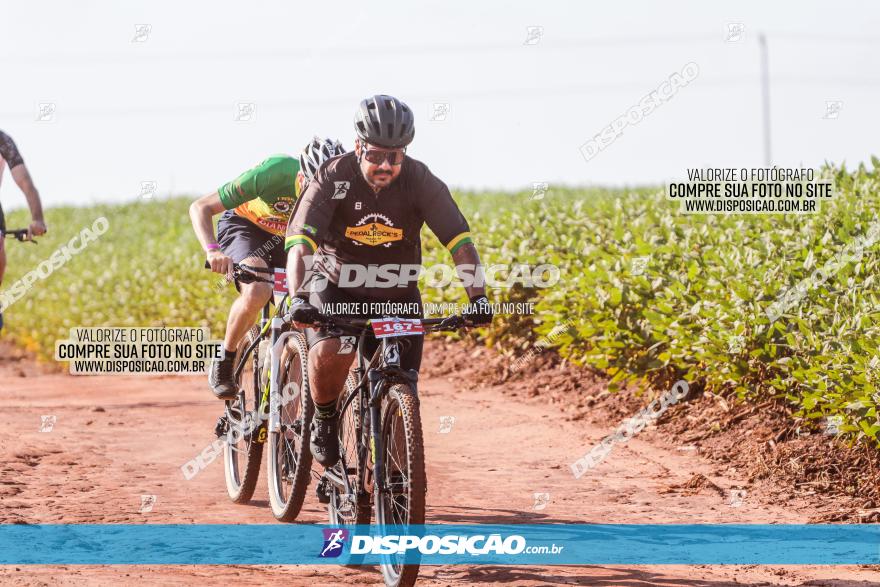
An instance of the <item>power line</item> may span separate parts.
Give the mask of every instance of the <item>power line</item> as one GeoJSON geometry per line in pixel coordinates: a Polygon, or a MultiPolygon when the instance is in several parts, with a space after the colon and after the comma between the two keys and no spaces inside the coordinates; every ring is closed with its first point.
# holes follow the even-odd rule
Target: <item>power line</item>
{"type": "MultiPolygon", "coordinates": [[[[131,43],[129,48],[133,51],[114,53],[101,52],[30,55],[4,55],[0,60],[5,65],[63,64],[92,65],[103,63],[126,63],[142,61],[216,61],[314,58],[317,54],[322,59],[353,58],[367,56],[395,54],[401,57],[420,56],[433,53],[463,53],[472,54],[505,51],[549,51],[587,49],[618,46],[631,47],[701,43],[727,44],[723,35],[682,33],[667,35],[620,37],[598,37],[583,39],[549,39],[545,37],[538,44],[526,46],[519,40],[474,44],[440,44],[416,46],[391,45],[381,46],[344,46],[285,48],[260,51],[235,51],[204,53],[191,53],[181,52],[156,54],[146,52],[149,43],[131,43]]],[[[845,36],[792,33],[773,35],[774,41],[840,43],[879,43],[880,38],[867,36],[845,36]]]]}
{"type": "MultiPolygon", "coordinates": [[[[569,96],[601,92],[632,92],[642,95],[654,90],[659,82],[655,79],[653,83],[633,82],[583,84],[560,87],[507,88],[452,92],[445,90],[428,93],[408,94],[406,98],[409,102],[439,100],[461,101],[504,98],[510,100],[546,96],[569,96]]],[[[168,115],[194,115],[227,112],[231,116],[237,105],[234,101],[225,103],[179,104],[165,106],[127,107],[102,106],[90,108],[56,109],[58,117],[168,115]]],[[[830,77],[786,76],[782,75],[769,80],[775,85],[833,85],[836,89],[843,86],[866,87],[880,86],[880,79],[868,79],[842,76],[830,77]]],[[[331,98],[316,100],[260,100],[254,101],[258,111],[267,110],[307,109],[320,110],[340,106],[351,106],[351,99],[347,97],[331,98]]],[[[690,86],[689,92],[715,88],[750,87],[760,79],[754,75],[710,79],[700,78],[690,86]]],[[[0,117],[11,119],[33,119],[36,112],[0,112],[0,117]]]]}
{"type": "Polygon", "coordinates": [[[762,33],[759,37],[761,72],[762,104],[763,120],[764,158],[764,165],[770,168],[771,160],[770,108],[769,85],[768,58],[768,53],[766,36],[762,33]]]}

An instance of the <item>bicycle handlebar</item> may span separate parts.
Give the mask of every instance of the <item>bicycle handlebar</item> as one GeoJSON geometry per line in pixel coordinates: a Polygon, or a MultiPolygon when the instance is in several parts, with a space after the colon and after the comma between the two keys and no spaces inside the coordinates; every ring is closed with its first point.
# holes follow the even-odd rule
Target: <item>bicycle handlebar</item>
{"type": "MultiPolygon", "coordinates": [[[[421,324],[426,327],[426,331],[452,331],[467,327],[475,326],[470,320],[460,315],[453,315],[449,317],[420,319],[421,324]]],[[[364,330],[371,325],[371,319],[354,319],[322,314],[314,326],[334,328],[344,328],[360,330],[364,330]]],[[[248,283],[259,282],[274,283],[273,279],[260,278],[256,273],[264,273],[273,274],[275,270],[268,268],[253,267],[248,265],[233,263],[232,277],[242,283],[248,283]]],[[[293,322],[289,313],[281,317],[287,323],[293,322]]],[[[204,268],[211,269],[210,263],[205,260],[204,268]]]]}
{"type": "Polygon", "coordinates": [[[38,244],[36,240],[31,236],[29,234],[29,229],[17,229],[15,230],[2,231],[2,236],[4,237],[11,236],[20,242],[31,242],[34,244],[38,244]]]}
{"type": "MultiPolygon", "coordinates": [[[[427,331],[453,331],[465,327],[473,326],[472,322],[460,315],[453,315],[448,317],[436,318],[420,319],[420,323],[425,326],[427,331]]],[[[318,321],[313,325],[332,328],[338,327],[361,330],[364,330],[371,325],[372,319],[353,319],[322,314],[318,321]]],[[[288,322],[291,320],[289,314],[283,318],[288,322]]]]}

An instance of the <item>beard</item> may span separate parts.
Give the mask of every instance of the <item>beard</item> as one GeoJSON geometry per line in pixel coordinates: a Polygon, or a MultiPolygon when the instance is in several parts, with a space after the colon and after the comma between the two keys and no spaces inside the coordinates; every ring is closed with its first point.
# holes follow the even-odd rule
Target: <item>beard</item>
{"type": "Polygon", "coordinates": [[[391,183],[394,175],[390,172],[376,172],[371,175],[369,179],[370,184],[376,187],[383,187],[391,183]]]}

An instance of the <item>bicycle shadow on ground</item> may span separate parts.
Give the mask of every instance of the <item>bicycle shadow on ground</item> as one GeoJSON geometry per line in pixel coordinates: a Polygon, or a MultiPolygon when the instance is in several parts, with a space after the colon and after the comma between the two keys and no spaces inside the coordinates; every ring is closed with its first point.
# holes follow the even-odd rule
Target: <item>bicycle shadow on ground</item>
{"type": "Polygon", "coordinates": [[[270,506],[269,501],[264,499],[265,500],[257,500],[251,499],[246,503],[238,505],[243,505],[248,507],[267,508],[270,506]]]}
{"type": "Polygon", "coordinates": [[[518,510],[462,507],[458,506],[430,504],[426,523],[485,524],[520,524],[533,523],[556,524],[580,524],[591,523],[587,520],[570,518],[555,518],[543,513],[518,510]],[[452,513],[458,511],[462,513],[452,513]]]}

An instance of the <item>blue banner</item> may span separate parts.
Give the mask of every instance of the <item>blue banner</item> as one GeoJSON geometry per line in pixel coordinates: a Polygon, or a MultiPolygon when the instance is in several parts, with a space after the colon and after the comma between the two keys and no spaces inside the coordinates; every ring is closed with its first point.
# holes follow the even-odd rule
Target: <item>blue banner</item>
{"type": "Polygon", "coordinates": [[[85,524],[81,525],[0,525],[0,564],[358,564],[373,565],[391,560],[424,564],[565,565],[729,564],[815,565],[880,564],[880,525],[446,525],[412,526],[405,528],[366,526],[284,525],[85,524]]]}

